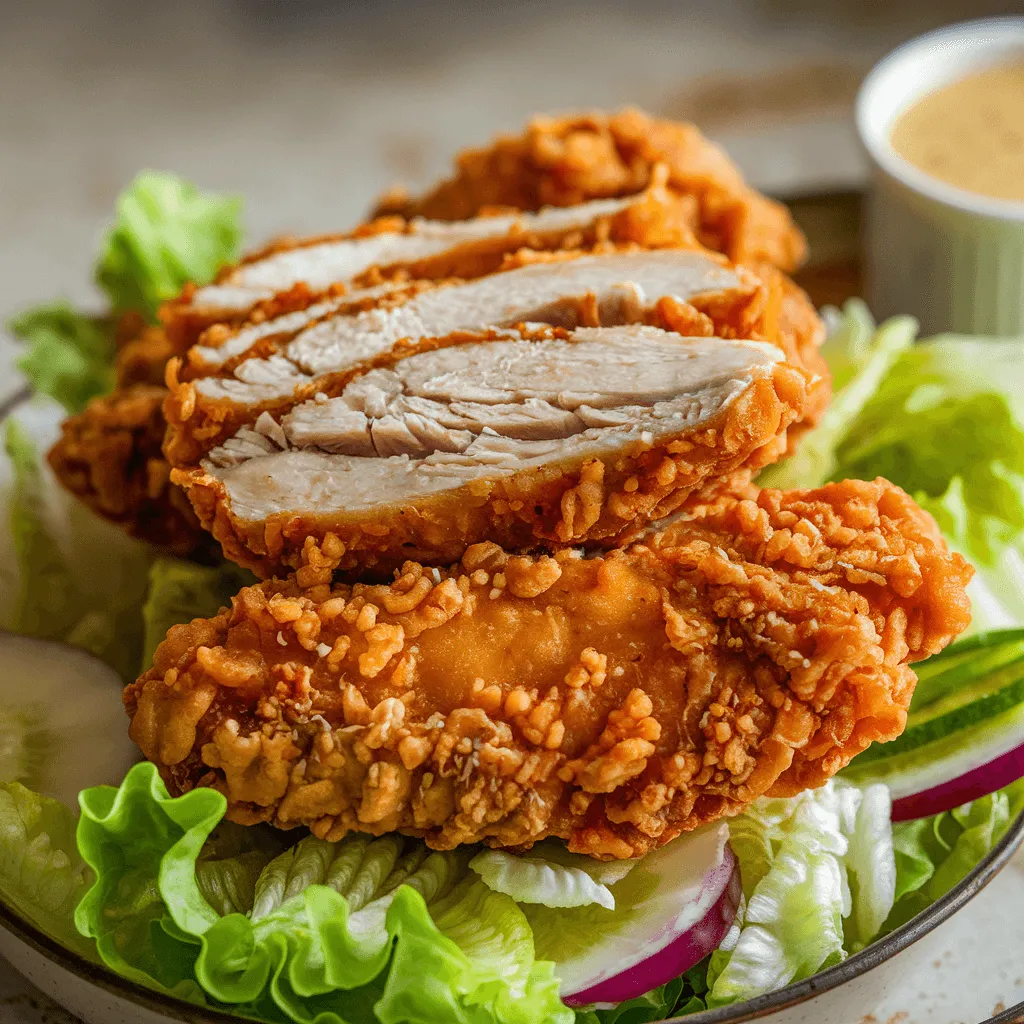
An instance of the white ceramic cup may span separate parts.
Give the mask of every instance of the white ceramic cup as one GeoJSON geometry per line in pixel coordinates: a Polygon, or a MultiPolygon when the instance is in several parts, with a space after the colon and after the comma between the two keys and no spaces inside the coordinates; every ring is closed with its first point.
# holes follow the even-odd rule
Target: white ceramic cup
{"type": "Polygon", "coordinates": [[[925,94],[977,71],[1024,58],[1024,17],[987,19],[955,25],[926,34],[898,48],[875,67],[863,83],[856,102],[856,125],[874,169],[866,222],[866,274],[868,303],[878,318],[906,312],[919,319],[924,335],[945,331],[1006,336],[1024,334],[1024,202],[989,198],[946,184],[901,158],[889,141],[895,119],[925,94]]]}

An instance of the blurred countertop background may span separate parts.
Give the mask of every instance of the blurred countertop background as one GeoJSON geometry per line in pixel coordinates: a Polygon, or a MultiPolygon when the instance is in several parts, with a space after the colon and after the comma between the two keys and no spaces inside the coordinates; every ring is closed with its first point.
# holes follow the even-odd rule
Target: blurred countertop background
{"type": "Polygon", "coordinates": [[[1019,9],[1019,0],[708,0],[702,3],[664,0],[517,0],[513,2],[286,0],[0,0],[0,318],[29,303],[62,294],[76,301],[90,300],[89,267],[116,194],[141,167],[172,169],[210,188],[243,193],[253,241],[275,233],[340,230],[361,218],[374,196],[398,181],[421,187],[447,171],[455,150],[519,128],[531,113],[637,104],[657,114],[695,121],[727,148],[756,186],[782,196],[860,184],[865,170],[849,117],[858,81],[874,61],[902,40],[947,21],[1019,9]]]}

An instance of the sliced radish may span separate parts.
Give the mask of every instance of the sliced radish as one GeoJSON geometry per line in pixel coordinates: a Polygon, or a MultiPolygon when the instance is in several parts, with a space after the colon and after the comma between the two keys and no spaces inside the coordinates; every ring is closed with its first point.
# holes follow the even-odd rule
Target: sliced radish
{"type": "Polygon", "coordinates": [[[892,821],[904,821],[938,814],[987,795],[1024,777],[1024,743],[994,759],[949,781],[893,801],[892,821]]]}
{"type": "Polygon", "coordinates": [[[626,877],[611,887],[617,905],[613,911],[597,906],[555,910],[540,906],[523,906],[534,932],[538,959],[553,960],[563,999],[569,1006],[620,1002],[642,994],[690,969],[718,946],[732,924],[741,895],[737,863],[728,844],[729,828],[723,823],[680,837],[641,860],[626,877]]]}
{"type": "Polygon", "coordinates": [[[117,785],[141,754],[127,736],[127,722],[121,699],[123,682],[112,669],[86,652],[70,646],[0,631],[0,782],[16,781],[75,808],[79,790],[85,785],[108,784],[117,785]]]}

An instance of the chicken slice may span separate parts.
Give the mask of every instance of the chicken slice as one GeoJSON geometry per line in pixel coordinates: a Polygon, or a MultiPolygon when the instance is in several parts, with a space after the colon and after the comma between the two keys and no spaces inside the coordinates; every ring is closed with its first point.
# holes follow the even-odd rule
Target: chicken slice
{"type": "Polygon", "coordinates": [[[635,195],[531,212],[484,215],[451,223],[391,217],[379,218],[346,234],[279,241],[219,274],[216,283],[186,292],[162,312],[167,329],[180,353],[196,342],[201,332],[212,324],[241,323],[256,309],[266,318],[274,312],[289,312],[318,299],[384,294],[410,280],[471,279],[496,271],[510,255],[521,249],[543,252],[588,248],[609,243],[635,243],[643,246],[696,245],[686,204],[662,185],[663,176],[635,195]]]}
{"type": "MultiPolygon", "coordinates": [[[[223,373],[197,378],[188,373],[175,385],[165,410],[170,425],[165,450],[174,466],[189,466],[244,425],[253,423],[264,410],[276,414],[320,391],[330,390],[332,379],[371,359],[390,356],[396,343],[410,353],[426,339],[532,321],[567,327],[645,322],[684,333],[764,339],[780,345],[802,367],[797,335],[820,334],[820,323],[812,310],[800,330],[778,330],[780,297],[752,273],[700,248],[623,251],[535,262],[473,280],[402,292],[369,308],[333,303],[316,304],[306,311],[244,327],[215,351],[228,356],[223,373]]],[[[810,371],[810,384],[816,395],[829,390],[829,376],[810,371]]],[[[213,351],[198,345],[189,356],[193,367],[208,359],[213,351]]]]}
{"type": "Polygon", "coordinates": [[[210,452],[197,468],[174,471],[173,480],[186,489],[201,520],[221,543],[227,556],[263,575],[299,564],[305,538],[335,534],[344,544],[343,569],[388,572],[410,557],[441,564],[457,559],[468,545],[488,538],[509,547],[613,540],[675,510],[693,491],[740,471],[750,472],[778,457],[788,425],[799,418],[807,392],[806,376],[785,361],[782,351],[763,342],[684,336],[656,328],[633,326],[500,332],[440,339],[433,347],[350,377],[333,397],[322,392],[275,418],[266,412],[210,452]]]}
{"type": "Polygon", "coordinates": [[[589,559],[568,548],[553,556],[511,556],[493,543],[476,544],[451,570],[406,563],[390,585],[330,584],[345,547],[333,534],[307,546],[297,574],[244,589],[219,616],[172,628],[148,671],[124,693],[133,738],[176,793],[208,785],[226,794],[231,821],[305,827],[332,841],[351,831],[421,835],[436,849],[474,842],[521,848],[549,835],[562,837],[576,851],[607,859],[639,856],[685,831],[739,812],[760,795],[789,795],[824,782],[870,744],[899,736],[916,680],[909,664],[940,650],[969,624],[968,565],[946,548],[933,520],[896,486],[849,481],[806,492],[762,491],[754,500],[731,496],[696,509],[644,543],[589,559]]]}

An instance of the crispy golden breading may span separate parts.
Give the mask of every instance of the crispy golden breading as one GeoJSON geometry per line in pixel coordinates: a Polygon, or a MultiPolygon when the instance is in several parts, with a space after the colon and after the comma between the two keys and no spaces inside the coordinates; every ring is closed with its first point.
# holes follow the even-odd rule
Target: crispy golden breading
{"type": "MultiPolygon", "coordinates": [[[[384,366],[439,344],[437,338],[416,336],[381,343],[377,352],[364,342],[350,361],[340,357],[329,372],[311,375],[300,370],[289,387],[267,395],[267,389],[236,384],[213,395],[196,378],[214,377],[232,380],[243,363],[246,381],[252,376],[254,367],[277,371],[270,361],[286,365],[291,344],[315,332],[326,334],[331,323],[377,310],[385,317],[389,311],[400,311],[435,286],[431,281],[415,281],[395,293],[349,303],[341,299],[325,312],[321,303],[310,306],[321,314],[298,326],[291,325],[263,334],[263,318],[238,326],[217,325],[205,333],[203,343],[212,337],[220,348],[243,332],[259,331],[258,340],[216,367],[204,366],[197,349],[191,350],[184,362],[172,361],[167,378],[171,392],[164,410],[169,424],[164,450],[174,468],[191,469],[206,453],[267,412],[276,416],[319,393],[334,396],[357,374],[375,365],[384,366]]],[[[745,268],[733,268],[743,287],[698,295],[682,302],[671,297],[645,296],[642,323],[688,336],[734,338],[768,341],[783,350],[789,362],[804,371],[811,394],[806,409],[814,409],[817,422],[831,392],[830,378],[817,351],[824,334],[820,319],[801,292],[774,271],[765,281],[745,268]]],[[[488,279],[508,281],[508,298],[493,310],[480,310],[479,319],[485,322],[489,314],[499,321],[516,299],[514,271],[540,263],[564,263],[594,254],[577,250],[546,253],[519,251],[501,268],[511,276],[488,279]]],[[[570,292],[554,311],[558,325],[601,326],[599,302],[593,292],[579,296],[570,292]]],[[[643,256],[644,247],[608,245],[597,255],[643,256]]],[[[479,279],[445,279],[443,283],[457,308],[460,287],[479,279]]],[[[367,337],[380,331],[380,323],[367,328],[367,337]]],[[[729,269],[724,258],[714,255],[714,260],[729,269]]]]}
{"type": "Polygon", "coordinates": [[[767,263],[788,271],[797,268],[804,258],[807,244],[786,208],[750,188],[727,156],[691,125],[652,118],[637,110],[628,109],[613,115],[598,113],[561,118],[537,117],[517,136],[501,136],[489,147],[464,151],[458,158],[456,174],[416,200],[395,192],[381,199],[377,212],[451,220],[471,217],[490,207],[511,207],[525,210],[574,205],[590,199],[627,195],[643,190],[660,167],[667,170],[669,187],[689,200],[693,229],[703,243],[738,262],[767,263]]]}
{"type": "MultiPolygon", "coordinates": [[[[338,565],[346,573],[372,572],[380,579],[410,559],[441,566],[459,558],[469,545],[486,539],[509,549],[601,542],[608,545],[675,512],[692,495],[719,488],[722,477],[744,478],[779,459],[786,450],[788,426],[800,420],[809,395],[806,373],[782,361],[754,381],[705,423],[678,436],[637,441],[602,457],[567,463],[552,456],[550,464],[486,476],[428,495],[384,502],[346,514],[335,509],[303,511],[298,496],[288,510],[257,517],[235,509],[222,479],[210,469],[173,470],[171,479],[185,489],[202,523],[220,543],[226,557],[264,577],[300,566],[308,537],[319,543],[331,534],[339,544],[338,565]]],[[[543,334],[565,335],[564,331],[550,329],[543,334]]]]}
{"type": "Polygon", "coordinates": [[[352,831],[419,835],[437,849],[472,842],[519,848],[550,834],[567,839],[571,849],[602,858],[634,857],[708,821],[738,813],[760,794],[787,795],[824,782],[870,743],[899,735],[916,680],[908,664],[938,651],[968,625],[968,565],[945,547],[933,520],[900,489],[882,480],[838,483],[807,492],[762,491],[756,500],[725,496],[635,546],[588,560],[567,549],[552,556],[510,556],[492,543],[475,544],[450,571],[407,564],[392,585],[330,585],[342,547],[333,537],[307,546],[305,563],[295,576],[244,589],[218,617],[172,628],[150,668],[124,695],[133,737],[176,794],[207,785],[226,793],[232,821],[308,827],[331,840],[352,831]]]}
{"type": "Polygon", "coordinates": [[[182,490],[170,483],[170,467],[160,451],[166,425],[161,408],[167,393],[165,386],[140,383],[127,386],[93,400],[82,413],[63,420],[61,435],[48,454],[49,463],[64,487],[100,516],[123,527],[131,535],[181,555],[191,554],[209,541],[182,490]]]}
{"type": "MultiPolygon", "coordinates": [[[[240,309],[224,310],[197,304],[198,289],[191,286],[161,309],[161,317],[176,353],[183,354],[195,343],[218,344],[225,338],[225,328],[235,329],[246,323],[267,321],[321,301],[387,283],[476,279],[514,264],[522,252],[526,259],[566,251],[599,252],[610,246],[636,245],[644,248],[699,247],[688,202],[664,187],[664,172],[615,211],[585,213],[578,224],[540,226],[522,221],[484,217],[477,223],[496,226],[493,234],[471,240],[455,238],[444,249],[411,259],[382,256],[352,276],[345,276],[324,287],[315,287],[280,270],[281,279],[272,288],[275,294],[240,309]],[[202,337],[208,329],[215,326],[215,334],[202,337]]],[[[259,263],[281,257],[297,257],[333,243],[364,242],[386,234],[413,235],[421,225],[401,217],[388,216],[375,219],[349,232],[303,238],[284,237],[245,257],[236,265],[220,269],[214,284],[230,285],[246,270],[259,263]]]]}

